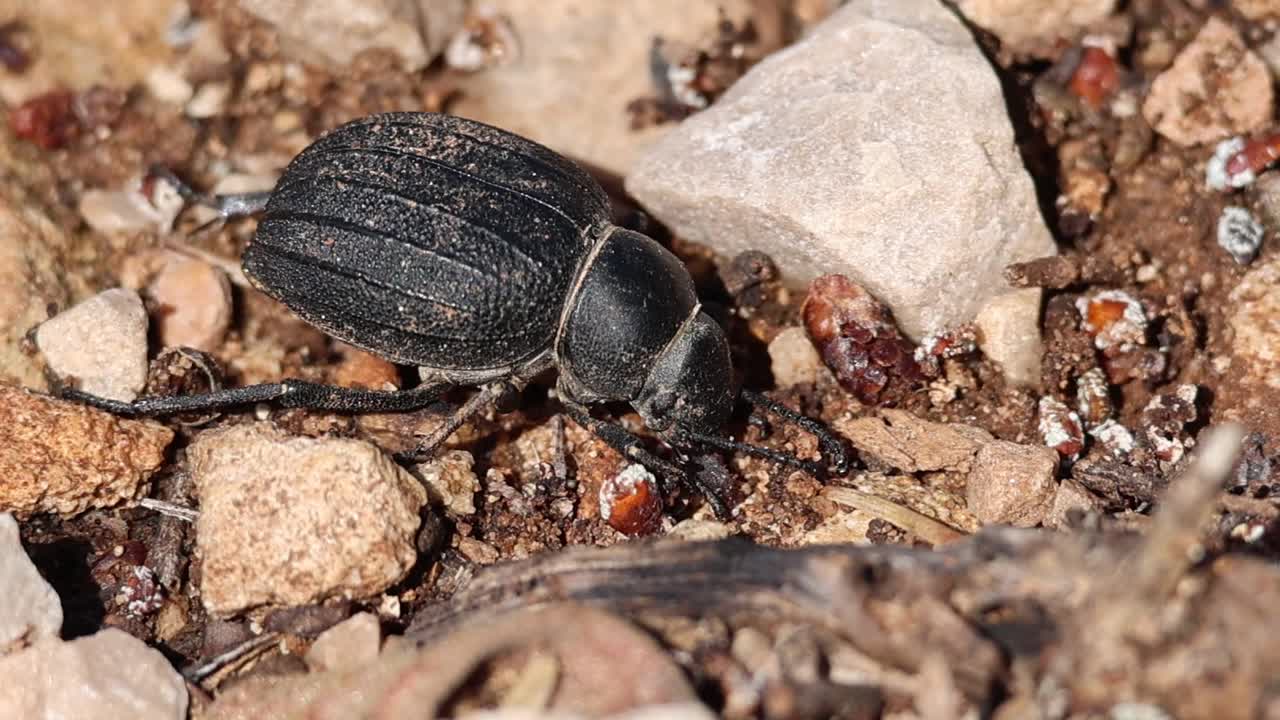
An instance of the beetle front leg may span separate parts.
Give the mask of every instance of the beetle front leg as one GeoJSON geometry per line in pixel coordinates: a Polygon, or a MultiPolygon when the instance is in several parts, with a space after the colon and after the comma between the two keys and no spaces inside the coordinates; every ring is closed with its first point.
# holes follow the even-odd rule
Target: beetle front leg
{"type": "Polygon", "coordinates": [[[727,519],[730,515],[729,507],[714,489],[701,484],[697,478],[678,466],[655,455],[643,447],[641,439],[627,430],[619,424],[594,418],[586,407],[561,399],[567,414],[578,424],[591,432],[631,461],[642,465],[662,477],[677,480],[691,486],[704,497],[718,518],[727,519]]]}
{"type": "Polygon", "coordinates": [[[61,397],[127,417],[145,417],[171,415],[180,413],[216,411],[258,403],[270,403],[283,408],[297,408],[355,414],[387,412],[405,412],[422,408],[437,400],[451,385],[446,384],[426,385],[406,390],[378,391],[319,384],[300,380],[290,379],[275,383],[268,383],[221,390],[195,395],[146,398],[129,403],[97,396],[73,389],[63,389],[61,397]]]}
{"type": "MultiPolygon", "coordinates": [[[[792,410],[785,405],[761,393],[742,388],[739,395],[745,402],[775,415],[797,426],[813,435],[818,439],[824,455],[837,475],[844,475],[849,470],[849,456],[843,441],[821,422],[792,410]]],[[[734,449],[742,449],[777,461],[781,456],[777,454],[773,457],[757,452],[761,449],[743,445],[734,449]]]]}
{"type": "Polygon", "coordinates": [[[218,214],[213,222],[223,222],[251,216],[263,212],[272,193],[268,191],[251,192],[219,195],[212,195],[197,191],[166,167],[157,165],[151,168],[150,175],[155,178],[161,179],[173,186],[175,190],[186,202],[203,206],[215,210],[218,214]]]}

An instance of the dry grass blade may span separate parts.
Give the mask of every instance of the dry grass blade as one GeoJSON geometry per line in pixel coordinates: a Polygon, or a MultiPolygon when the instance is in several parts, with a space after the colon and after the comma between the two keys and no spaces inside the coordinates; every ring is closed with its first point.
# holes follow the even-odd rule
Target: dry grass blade
{"type": "Polygon", "coordinates": [[[966,534],[930,517],[881,497],[849,488],[837,487],[829,487],[824,492],[827,498],[839,504],[855,509],[891,523],[933,545],[940,545],[966,537],[966,534]]]}

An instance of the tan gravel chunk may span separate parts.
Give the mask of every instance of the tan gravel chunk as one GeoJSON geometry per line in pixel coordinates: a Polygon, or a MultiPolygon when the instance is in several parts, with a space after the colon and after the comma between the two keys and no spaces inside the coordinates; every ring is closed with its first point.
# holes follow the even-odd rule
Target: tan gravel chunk
{"type": "Polygon", "coordinates": [[[374,596],[402,578],[417,558],[413,540],[420,523],[418,512],[428,499],[421,484],[372,444],[352,439],[292,437],[267,422],[206,432],[187,451],[200,500],[201,514],[197,526],[197,543],[203,558],[203,601],[207,610],[222,617],[262,605],[302,605],[334,597],[356,598],[374,596]]]}
{"type": "Polygon", "coordinates": [[[1020,527],[1030,527],[1040,524],[1049,512],[1054,502],[1056,487],[1055,476],[1058,454],[1049,448],[996,440],[984,445],[975,456],[973,470],[968,479],[967,498],[970,511],[984,524],[1005,524],[1020,527]]]}
{"type": "Polygon", "coordinates": [[[1155,78],[1142,108],[1143,115],[1156,131],[1179,145],[1194,145],[1212,142],[1234,135],[1261,130],[1271,122],[1274,102],[1272,79],[1263,61],[1247,45],[1235,28],[1215,17],[1210,17],[1198,34],[1176,57],[1172,66],[1155,78]]]}
{"type": "Polygon", "coordinates": [[[1045,526],[1062,529],[1068,526],[1068,521],[1072,511],[1080,511],[1087,512],[1101,510],[1103,504],[1101,500],[1076,480],[1068,479],[1061,482],[1055,494],[1053,505],[1045,521],[1045,526]]]}
{"type": "Polygon", "coordinates": [[[21,389],[0,385],[0,426],[7,435],[0,447],[0,512],[12,512],[21,518],[41,511],[71,516],[92,508],[110,507],[145,495],[148,477],[164,462],[165,450],[174,436],[171,430],[155,422],[123,419],[104,412],[21,389]]]}
{"type": "Polygon", "coordinates": [[[167,347],[183,346],[205,351],[215,350],[221,343],[231,323],[233,310],[230,282],[222,271],[200,260],[181,256],[174,252],[146,290],[156,305],[156,322],[160,343],[167,347]]]}
{"type": "Polygon", "coordinates": [[[947,470],[968,471],[972,458],[982,444],[990,440],[991,436],[979,428],[957,424],[936,423],[921,419],[906,410],[885,409],[877,416],[838,421],[834,424],[837,431],[849,439],[857,450],[872,456],[889,466],[908,472],[947,470]]]}
{"type": "Polygon", "coordinates": [[[359,54],[376,49],[388,50],[397,56],[406,70],[415,71],[427,65],[462,23],[466,5],[463,0],[239,0],[239,6],[249,13],[273,25],[279,34],[283,53],[291,58],[344,70],[359,54]]]}
{"type": "Polygon", "coordinates": [[[309,669],[314,672],[355,669],[375,661],[379,653],[381,641],[381,631],[378,616],[364,611],[355,615],[323,632],[312,645],[304,658],[309,669]]]}
{"type": "Polygon", "coordinates": [[[470,515],[475,513],[474,497],[480,488],[480,483],[473,470],[473,457],[469,452],[460,450],[451,450],[428,462],[419,464],[416,468],[432,502],[440,505],[450,512],[459,515],[470,515]]]}
{"type": "Polygon", "coordinates": [[[777,388],[785,388],[804,383],[816,383],[824,375],[830,374],[818,351],[802,327],[788,327],[780,332],[767,346],[771,364],[771,369],[777,388]]]}
{"type": "Polygon", "coordinates": [[[1006,48],[1019,52],[1029,52],[1038,56],[1046,56],[1055,49],[1057,40],[1073,41],[1090,26],[1103,20],[1114,10],[1117,0],[960,0],[957,7],[970,21],[994,33],[1006,48]]]}

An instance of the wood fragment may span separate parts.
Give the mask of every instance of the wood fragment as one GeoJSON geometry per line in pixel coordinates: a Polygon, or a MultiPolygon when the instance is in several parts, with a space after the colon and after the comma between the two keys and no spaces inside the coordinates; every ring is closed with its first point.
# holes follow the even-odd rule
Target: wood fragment
{"type": "Polygon", "coordinates": [[[1132,270],[1127,266],[1091,254],[1086,256],[1070,255],[1050,256],[1008,265],[1003,275],[1011,286],[1020,288],[1035,287],[1050,289],[1063,289],[1078,285],[1098,284],[1103,285],[1122,285],[1132,281],[1132,270]]]}
{"type": "Polygon", "coordinates": [[[189,507],[151,498],[144,498],[139,501],[140,506],[157,512],[168,517],[179,519],[187,523],[194,523],[199,517],[199,512],[189,507]]]}
{"type": "Polygon", "coordinates": [[[1197,456],[1183,475],[1173,481],[1162,499],[1160,507],[1141,547],[1117,573],[1116,586],[1135,601],[1120,605],[1149,614],[1147,603],[1169,595],[1191,566],[1203,557],[1202,539],[1204,530],[1216,507],[1216,500],[1230,474],[1244,436],[1244,429],[1237,425],[1220,425],[1206,433],[1197,456]]]}
{"type": "MultiPolygon", "coordinates": [[[[1241,439],[1238,427],[1213,429],[1202,437],[1199,456],[1160,498],[1145,535],[1092,529],[1072,534],[990,527],[932,550],[894,546],[808,546],[790,549],[761,547],[742,539],[701,542],[656,541],[603,548],[581,547],[485,569],[448,601],[422,609],[407,632],[408,638],[430,647],[459,626],[485,623],[516,610],[568,601],[625,615],[661,635],[664,618],[701,618],[711,615],[732,625],[784,622],[814,625],[881,670],[860,672],[857,678],[899,678],[879,689],[896,702],[918,700],[935,716],[961,704],[977,707],[1007,706],[1018,716],[1044,716],[1047,700],[1060,712],[1104,716],[1119,698],[1139,698],[1187,720],[1249,717],[1273,693],[1280,650],[1267,632],[1280,597],[1280,568],[1244,553],[1202,562],[1202,533],[1219,505],[1241,439]],[[945,665],[955,690],[931,697],[920,694],[945,665]]],[[[782,707],[809,691],[792,682],[775,699],[782,707]]],[[[818,688],[814,697],[843,692],[841,688],[818,688]]]]}
{"type": "Polygon", "coordinates": [[[677,615],[698,617],[705,614],[802,619],[834,631],[870,656],[893,667],[914,672],[925,657],[925,634],[963,669],[957,681],[970,696],[983,696],[1002,670],[1001,653],[940,599],[951,585],[955,559],[895,546],[813,546],[789,550],[757,546],[738,537],[721,541],[636,543],[616,548],[574,548],[527,562],[490,567],[448,602],[420,611],[407,636],[427,644],[462,623],[527,607],[569,602],[610,609],[627,617],[677,615]]]}
{"type": "Polygon", "coordinates": [[[182,673],[183,677],[190,683],[199,684],[225,669],[242,662],[261,653],[273,645],[281,637],[279,633],[271,632],[266,632],[260,635],[252,637],[204,662],[186,669],[182,673]]]}

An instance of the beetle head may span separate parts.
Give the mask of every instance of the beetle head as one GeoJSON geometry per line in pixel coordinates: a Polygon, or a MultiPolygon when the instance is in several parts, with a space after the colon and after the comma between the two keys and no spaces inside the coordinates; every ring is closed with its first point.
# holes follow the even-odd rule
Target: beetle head
{"type": "Polygon", "coordinates": [[[632,404],[650,429],[669,439],[679,438],[685,433],[718,434],[733,411],[735,399],[732,389],[732,368],[728,344],[723,331],[717,323],[704,313],[699,312],[685,325],[657,359],[649,374],[639,395],[632,404]]]}

